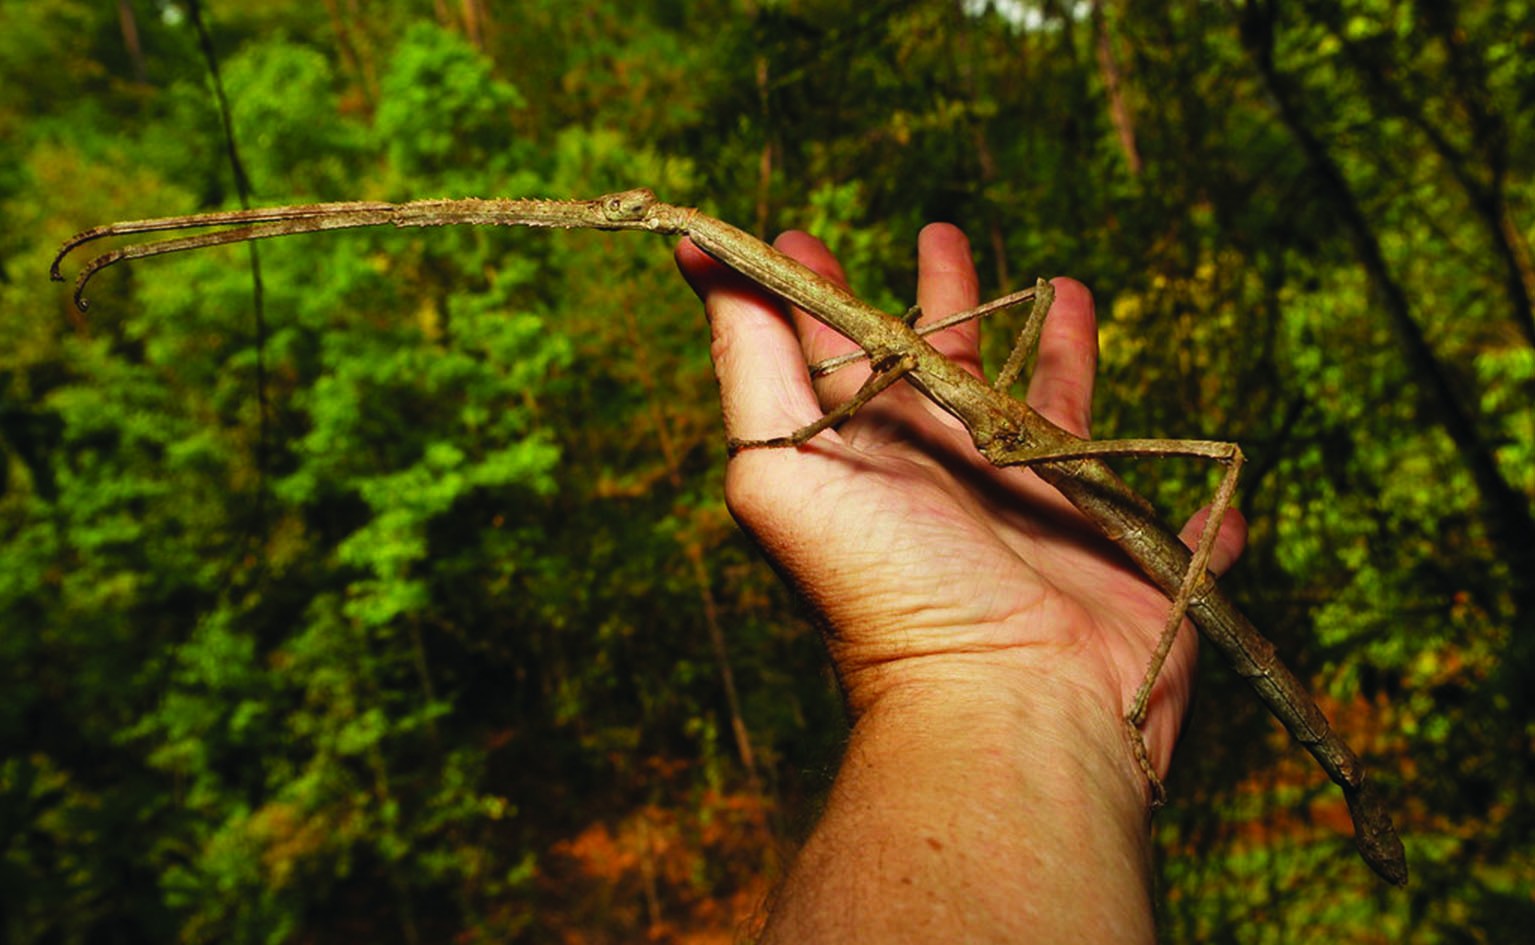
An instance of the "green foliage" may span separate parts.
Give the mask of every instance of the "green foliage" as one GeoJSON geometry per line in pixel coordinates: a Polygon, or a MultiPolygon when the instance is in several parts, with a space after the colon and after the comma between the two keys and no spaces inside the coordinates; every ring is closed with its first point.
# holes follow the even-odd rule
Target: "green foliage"
{"type": "MultiPolygon", "coordinates": [[[[0,0],[0,492],[0,915],[10,941],[630,941],[730,928],[719,903],[760,899],[784,824],[803,824],[834,760],[842,725],[818,645],[722,509],[719,434],[702,320],[659,243],[631,234],[463,231],[335,233],[262,243],[260,329],[246,248],[201,251],[103,275],[88,319],[40,278],[58,241],[97,222],[225,207],[234,189],[197,39],[181,5],[0,0]],[[744,770],[709,631],[722,628],[758,770],[744,770]]],[[[1240,496],[1253,537],[1232,583],[1399,798],[1416,880],[1407,894],[1383,892],[1345,850],[1334,793],[1278,737],[1239,682],[1211,661],[1160,827],[1163,937],[1170,941],[1509,941],[1529,927],[1535,582],[1465,443],[1527,508],[1535,489],[1535,325],[1530,316],[1532,8],[1524,3],[1097,4],[1101,23],[1073,5],[905,3],[566,3],[535,0],[509,14],[483,4],[206,6],[241,154],[261,202],[479,195],[587,195],[641,184],[756,230],[810,228],[836,247],[859,293],[898,313],[912,300],[914,234],[933,218],[965,226],[990,292],[1063,271],[1094,286],[1103,334],[1097,433],[1237,439],[1252,457],[1240,496]],[[1447,382],[1437,393],[1388,311],[1394,285],[1447,382]],[[1447,397],[1471,417],[1471,436],[1444,420],[1447,397]],[[1110,97],[1104,52],[1119,71],[1119,112],[1110,97]]],[[[1187,515],[1209,494],[1209,469],[1162,462],[1128,470],[1164,510],[1187,515]]]]}
{"type": "Polygon", "coordinates": [[[411,28],[396,47],[389,68],[381,80],[381,100],[375,116],[374,133],[383,141],[390,164],[409,179],[441,180],[445,182],[497,180],[497,171],[508,167],[515,156],[506,135],[510,110],[526,106],[516,88],[492,75],[491,66],[461,36],[423,22],[411,28]]]}
{"type": "MultiPolygon", "coordinates": [[[[277,193],[311,195],[323,199],[349,199],[365,131],[358,123],[340,119],[337,78],[329,60],[319,49],[294,43],[273,41],[244,49],[220,68],[228,97],[241,104],[235,112],[234,133],[246,170],[257,187],[277,193]]],[[[205,108],[207,94],[200,88],[182,93],[205,108]]]]}

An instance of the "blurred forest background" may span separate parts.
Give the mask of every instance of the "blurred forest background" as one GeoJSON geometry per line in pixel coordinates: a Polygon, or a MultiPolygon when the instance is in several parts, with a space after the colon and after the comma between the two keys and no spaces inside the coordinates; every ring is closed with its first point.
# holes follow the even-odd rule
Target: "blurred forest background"
{"type": "MultiPolygon", "coordinates": [[[[1157,830],[1161,932],[1167,942],[1510,942],[1535,927],[1535,312],[1535,5],[1525,0],[1010,0],[525,0],[175,2],[168,0],[0,0],[0,927],[12,943],[725,942],[745,934],[835,770],[845,724],[813,630],[729,520],[719,496],[723,450],[703,319],[660,240],[645,235],[473,230],[320,234],[124,266],[96,280],[89,318],[45,277],[52,251],[71,233],[107,221],[262,204],[446,196],[583,196],[641,185],[765,235],[804,227],[834,245],[862,295],[897,313],[913,298],[915,232],[930,219],[958,222],[973,238],[988,297],[1045,275],[1074,274],[1097,291],[1104,357],[1096,433],[1239,440],[1251,458],[1239,497],[1253,540],[1230,586],[1370,762],[1398,814],[1415,874],[1406,891],[1385,887],[1353,856],[1340,796],[1211,653],[1157,830]]],[[[1211,470],[1164,461],[1125,470],[1178,520],[1208,499],[1211,470]]]]}

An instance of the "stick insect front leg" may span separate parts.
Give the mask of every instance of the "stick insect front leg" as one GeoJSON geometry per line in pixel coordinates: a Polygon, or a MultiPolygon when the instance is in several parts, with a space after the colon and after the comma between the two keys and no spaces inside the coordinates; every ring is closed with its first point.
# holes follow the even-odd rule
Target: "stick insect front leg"
{"type": "Polygon", "coordinates": [[[869,377],[852,397],[815,421],[787,435],[767,439],[751,440],[729,439],[727,446],[731,455],[747,449],[798,447],[823,431],[834,427],[849,419],[855,412],[915,368],[915,360],[908,356],[893,356],[877,363],[869,377]]]}

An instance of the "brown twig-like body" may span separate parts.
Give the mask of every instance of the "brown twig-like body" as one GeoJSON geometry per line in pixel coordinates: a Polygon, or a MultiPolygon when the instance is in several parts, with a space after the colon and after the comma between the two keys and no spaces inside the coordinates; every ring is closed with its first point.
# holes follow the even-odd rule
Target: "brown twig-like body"
{"type": "MultiPolygon", "coordinates": [[[[320,230],[373,226],[507,225],[639,230],[690,237],[701,249],[783,300],[794,304],[857,343],[876,369],[863,399],[901,377],[966,426],[980,452],[998,466],[1028,465],[1121,547],[1173,602],[1168,627],[1126,721],[1138,740],[1150,687],[1185,613],[1342,789],[1355,823],[1355,842],[1363,858],[1383,878],[1400,885],[1408,878],[1405,856],[1388,814],[1356,755],[1336,733],[1299,680],[1279,660],[1273,647],[1220,590],[1205,569],[1221,512],[1230,499],[1242,454],[1234,445],[1202,441],[1087,441],[1058,428],[1001,387],[989,385],[946,358],[905,320],[877,310],[830,281],[737,228],[692,209],[663,204],[649,190],[624,191],[587,201],[517,200],[438,200],[403,204],[343,203],[188,216],[113,224],[83,232],[62,246],[51,273],[58,280],[61,259],[78,245],[105,237],[218,226],[231,229],[122,248],[91,260],[78,277],[75,300],[84,308],[83,287],[94,273],[115,262],[218,244],[320,230]],[[1192,553],[1154,511],[1098,457],[1109,455],[1171,455],[1207,456],[1228,466],[1205,534],[1192,553]]],[[[779,440],[740,444],[736,447],[794,445],[831,424],[827,421],[779,440]]],[[[999,306],[995,302],[955,317],[975,317],[999,306]]],[[[1032,290],[1012,297],[1017,302],[1033,296],[1032,290]]],[[[1006,373],[1017,373],[1012,359],[1006,373]]]]}

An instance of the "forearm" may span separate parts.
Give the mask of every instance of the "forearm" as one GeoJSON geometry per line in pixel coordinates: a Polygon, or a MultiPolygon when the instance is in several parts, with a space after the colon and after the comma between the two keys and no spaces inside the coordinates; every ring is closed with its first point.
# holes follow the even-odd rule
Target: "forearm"
{"type": "Polygon", "coordinates": [[[1118,717],[1056,677],[989,665],[948,667],[932,677],[891,687],[858,719],[824,815],[794,865],[769,918],[764,942],[1149,942],[1153,939],[1145,785],[1138,780],[1118,717]]]}

